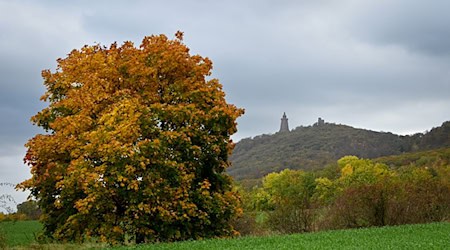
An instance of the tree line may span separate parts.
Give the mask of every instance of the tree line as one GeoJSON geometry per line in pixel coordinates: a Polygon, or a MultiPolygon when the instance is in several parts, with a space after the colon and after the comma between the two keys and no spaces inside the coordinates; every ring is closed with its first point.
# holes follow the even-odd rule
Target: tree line
{"type": "MultiPolygon", "coordinates": [[[[42,213],[36,201],[34,200],[28,200],[16,205],[16,209],[18,209],[14,212],[10,209],[8,209],[6,213],[0,212],[0,222],[5,221],[12,221],[33,220],[39,220],[42,213]]],[[[0,201],[3,199],[1,195],[0,197],[0,201]]]]}
{"type": "MultiPolygon", "coordinates": [[[[280,172],[267,174],[261,181],[259,185],[252,187],[240,187],[244,209],[244,213],[240,219],[235,221],[237,227],[243,234],[286,233],[297,233],[323,230],[395,225],[434,222],[450,219],[450,148],[438,151],[410,154],[410,161],[405,165],[393,165],[394,158],[373,160],[363,159],[353,156],[346,156],[321,171],[307,171],[286,169],[280,172]],[[386,165],[383,161],[391,161],[391,166],[386,165]],[[422,155],[417,160],[417,155],[422,155]]],[[[402,155],[397,157],[407,161],[408,156],[402,155]]]]}

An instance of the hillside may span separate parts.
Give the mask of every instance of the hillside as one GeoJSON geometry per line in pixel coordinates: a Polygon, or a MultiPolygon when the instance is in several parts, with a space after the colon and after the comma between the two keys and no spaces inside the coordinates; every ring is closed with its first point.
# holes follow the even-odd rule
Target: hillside
{"type": "Polygon", "coordinates": [[[372,160],[376,162],[382,163],[388,165],[392,169],[398,169],[413,167],[428,167],[428,168],[444,166],[450,166],[450,147],[431,150],[416,152],[405,153],[400,155],[395,155],[380,157],[372,160]]]}
{"type": "Polygon", "coordinates": [[[354,128],[349,126],[329,123],[304,127],[299,127],[289,132],[278,133],[271,135],[262,135],[244,139],[238,142],[230,159],[233,165],[227,170],[236,180],[259,178],[269,173],[287,168],[308,170],[320,168],[346,155],[353,155],[364,158],[374,158],[405,153],[444,147],[450,147],[450,122],[445,122],[439,128],[434,128],[427,133],[408,136],[400,136],[392,133],[380,132],[354,128]]]}

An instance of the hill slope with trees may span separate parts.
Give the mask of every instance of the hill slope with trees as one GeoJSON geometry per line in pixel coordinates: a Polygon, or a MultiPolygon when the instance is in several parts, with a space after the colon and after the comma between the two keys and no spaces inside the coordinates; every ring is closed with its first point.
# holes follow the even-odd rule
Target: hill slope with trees
{"type": "Polygon", "coordinates": [[[271,135],[260,135],[253,138],[245,138],[238,142],[231,157],[232,166],[227,170],[236,180],[259,178],[269,173],[279,171],[287,168],[309,170],[318,169],[346,155],[353,155],[363,158],[374,158],[405,153],[446,147],[450,147],[450,122],[444,122],[440,127],[434,128],[425,134],[420,133],[409,136],[402,136],[387,132],[378,132],[362,129],[354,128],[350,126],[327,123],[304,127],[298,127],[289,132],[278,133],[271,135]]]}

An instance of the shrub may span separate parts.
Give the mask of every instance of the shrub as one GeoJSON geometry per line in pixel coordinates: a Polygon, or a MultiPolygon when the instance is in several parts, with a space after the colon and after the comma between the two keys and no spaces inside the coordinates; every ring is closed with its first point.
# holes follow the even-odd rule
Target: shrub
{"type": "Polygon", "coordinates": [[[289,233],[287,234],[295,233],[310,232],[314,230],[313,223],[314,225],[315,212],[308,204],[296,206],[292,204],[288,204],[283,206],[280,206],[269,214],[268,220],[268,224],[271,229],[281,233],[289,233]]]}
{"type": "Polygon", "coordinates": [[[311,202],[315,186],[314,177],[310,173],[306,173],[302,171],[288,170],[284,170],[279,173],[273,173],[266,176],[263,182],[263,190],[270,194],[269,205],[273,210],[268,213],[269,214],[267,223],[272,230],[284,233],[296,233],[313,231],[314,214],[311,202]]]}
{"type": "Polygon", "coordinates": [[[436,179],[429,179],[421,182],[413,183],[404,181],[395,185],[391,189],[391,194],[389,200],[387,215],[387,220],[390,225],[397,225],[417,223],[423,223],[443,221],[449,218],[450,212],[450,187],[444,183],[436,179]]]}
{"type": "Polygon", "coordinates": [[[412,180],[404,178],[392,178],[385,181],[370,185],[363,185],[353,186],[346,189],[337,197],[330,207],[324,220],[321,224],[327,227],[327,229],[357,228],[362,227],[409,224],[437,222],[448,219],[450,214],[450,186],[436,177],[429,177],[412,180]]]}
{"type": "Polygon", "coordinates": [[[261,213],[253,211],[248,211],[246,212],[245,212],[240,216],[232,220],[232,225],[235,230],[238,231],[240,236],[260,236],[269,234],[269,231],[264,221],[258,221],[258,217],[260,217],[261,213]]]}
{"type": "Polygon", "coordinates": [[[326,220],[329,220],[327,224],[330,229],[355,228],[374,226],[385,226],[386,206],[387,202],[386,197],[386,191],[382,184],[377,184],[375,185],[362,185],[348,188],[337,198],[329,210],[326,220]]]}

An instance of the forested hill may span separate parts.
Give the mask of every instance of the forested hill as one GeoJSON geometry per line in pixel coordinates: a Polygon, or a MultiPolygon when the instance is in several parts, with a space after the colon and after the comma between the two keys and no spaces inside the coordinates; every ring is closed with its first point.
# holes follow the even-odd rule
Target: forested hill
{"type": "Polygon", "coordinates": [[[450,147],[450,122],[446,122],[424,134],[417,134],[410,136],[401,136],[390,133],[378,132],[329,123],[304,127],[299,127],[289,132],[278,133],[271,135],[264,135],[243,139],[237,143],[231,157],[232,166],[227,170],[236,180],[259,178],[271,172],[279,171],[286,168],[295,169],[314,169],[324,167],[327,163],[332,163],[341,157],[347,155],[353,155],[364,158],[373,158],[410,152],[445,147],[450,147]]]}

